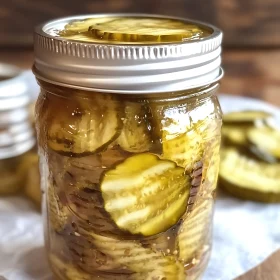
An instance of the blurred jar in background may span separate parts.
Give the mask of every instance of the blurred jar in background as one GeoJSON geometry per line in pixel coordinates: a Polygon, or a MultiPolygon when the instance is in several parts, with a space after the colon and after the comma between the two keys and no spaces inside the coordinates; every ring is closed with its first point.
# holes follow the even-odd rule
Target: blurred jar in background
{"type": "Polygon", "coordinates": [[[32,123],[32,115],[30,112],[30,105],[35,98],[31,98],[30,93],[30,86],[28,77],[30,77],[29,72],[23,72],[15,66],[6,64],[0,64],[0,179],[0,195],[7,195],[16,193],[25,188],[27,183],[33,185],[39,190],[39,185],[38,180],[39,176],[38,171],[38,161],[36,147],[36,140],[34,130],[32,123]],[[30,182],[31,177],[29,179],[30,169],[37,170],[31,175],[35,179],[30,182]]]}

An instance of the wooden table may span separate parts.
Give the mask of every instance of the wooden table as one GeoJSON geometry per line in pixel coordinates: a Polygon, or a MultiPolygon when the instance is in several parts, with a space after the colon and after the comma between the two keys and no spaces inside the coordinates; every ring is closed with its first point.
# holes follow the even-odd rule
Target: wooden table
{"type": "MultiPolygon", "coordinates": [[[[241,50],[232,49],[224,52],[223,60],[224,68],[226,74],[222,82],[220,92],[228,94],[232,94],[252,97],[264,100],[280,107],[280,81],[279,74],[280,50],[278,49],[241,50]]],[[[278,251],[256,268],[250,271],[244,275],[237,278],[239,280],[280,280],[280,251],[278,251]]],[[[32,50],[28,49],[0,49],[0,62],[12,63],[23,68],[31,68],[33,61],[33,57],[32,50]]]]}

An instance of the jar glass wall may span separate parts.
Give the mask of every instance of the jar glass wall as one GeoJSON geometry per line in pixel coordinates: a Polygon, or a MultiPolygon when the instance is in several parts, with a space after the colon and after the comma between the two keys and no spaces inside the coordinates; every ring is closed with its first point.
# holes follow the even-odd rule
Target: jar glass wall
{"type": "Polygon", "coordinates": [[[211,247],[212,217],[219,162],[221,111],[215,94],[218,87],[217,83],[190,90],[169,93],[147,94],[123,94],[105,93],[74,89],[59,86],[39,80],[41,91],[36,107],[37,127],[41,168],[46,243],[50,264],[57,279],[175,279],[198,279],[202,274],[207,264],[211,247]]]}

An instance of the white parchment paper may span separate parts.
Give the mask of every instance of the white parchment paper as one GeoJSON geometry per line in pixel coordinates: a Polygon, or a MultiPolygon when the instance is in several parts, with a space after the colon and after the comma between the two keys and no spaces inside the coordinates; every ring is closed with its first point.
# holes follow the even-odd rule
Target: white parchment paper
{"type": "MultiPolygon", "coordinates": [[[[265,204],[243,201],[221,194],[217,200],[214,218],[214,238],[213,249],[209,266],[203,280],[230,280],[244,273],[261,262],[272,253],[280,248],[280,204],[265,204]]],[[[41,217],[29,201],[21,197],[0,198],[0,276],[4,276],[7,280],[52,280],[51,273],[48,267],[43,246],[43,230],[41,217]]],[[[280,120],[280,111],[273,107],[257,100],[222,96],[220,99],[222,107],[225,112],[232,110],[247,109],[256,109],[258,108],[270,111],[280,120]]]]}

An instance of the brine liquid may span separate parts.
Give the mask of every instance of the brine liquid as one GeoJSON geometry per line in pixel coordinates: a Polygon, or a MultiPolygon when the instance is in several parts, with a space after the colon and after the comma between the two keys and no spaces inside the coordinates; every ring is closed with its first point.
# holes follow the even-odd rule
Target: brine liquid
{"type": "Polygon", "coordinates": [[[211,34],[211,29],[190,22],[186,22],[174,19],[147,17],[123,17],[113,16],[109,17],[103,16],[74,21],[67,24],[64,29],[57,32],[58,36],[69,39],[88,42],[122,43],[127,44],[148,43],[152,44],[161,43],[170,43],[190,41],[203,39],[211,34]]]}
{"type": "Polygon", "coordinates": [[[137,97],[81,92],[63,88],[57,88],[44,84],[47,89],[43,90],[37,104],[37,123],[43,176],[46,240],[50,263],[56,279],[82,280],[101,279],[163,280],[198,279],[202,274],[207,263],[211,246],[211,235],[213,207],[219,161],[220,129],[221,124],[219,107],[214,96],[210,95],[199,102],[192,98],[179,98],[175,97],[165,100],[143,96],[137,97]]]}

